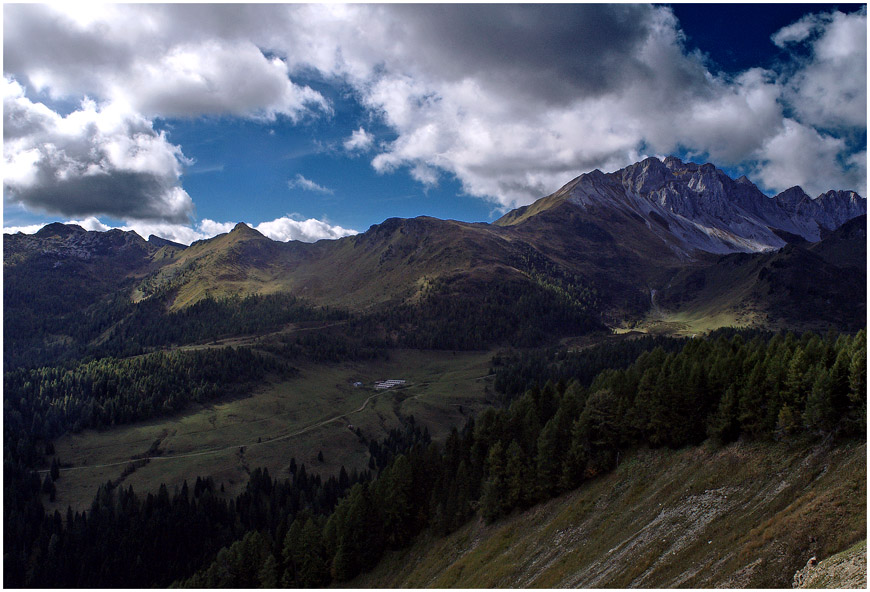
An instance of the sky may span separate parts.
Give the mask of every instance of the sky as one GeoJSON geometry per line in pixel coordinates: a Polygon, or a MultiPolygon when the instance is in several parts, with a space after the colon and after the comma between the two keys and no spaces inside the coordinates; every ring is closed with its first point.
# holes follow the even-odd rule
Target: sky
{"type": "Polygon", "coordinates": [[[696,162],[712,162],[735,177],[744,173],[769,196],[798,184],[812,197],[830,189],[855,190],[866,197],[866,7],[842,4],[561,4],[557,5],[369,4],[5,4],[3,8],[4,232],[34,232],[51,221],[75,222],[90,230],[121,228],[186,243],[214,236],[244,221],[273,239],[313,241],[361,232],[389,217],[432,216],[485,223],[555,191],[580,174],[597,169],[608,173],[648,157],[673,155],[696,162]]]}

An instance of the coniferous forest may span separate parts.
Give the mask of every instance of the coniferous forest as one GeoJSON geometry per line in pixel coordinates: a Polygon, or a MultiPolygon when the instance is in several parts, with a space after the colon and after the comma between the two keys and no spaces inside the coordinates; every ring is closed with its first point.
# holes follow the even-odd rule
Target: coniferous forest
{"type": "MultiPolygon", "coordinates": [[[[58,369],[20,370],[6,375],[7,386],[26,394],[14,408],[6,408],[4,536],[6,586],[44,587],[183,586],[196,587],[312,587],[343,584],[374,566],[386,550],[406,547],[420,532],[449,533],[477,515],[490,522],[558,495],[614,469],[623,453],[640,446],[679,448],[704,442],[721,446],[737,439],[766,440],[861,437],[866,431],[866,334],[761,333],[721,330],[705,338],[683,340],[644,338],[619,347],[601,346],[573,353],[546,351],[522,357],[500,356],[492,361],[502,405],[471,419],[442,443],[432,442],[426,430],[410,417],[383,442],[370,442],[371,460],[369,471],[322,478],[291,461],[290,477],[276,477],[257,469],[241,496],[226,500],[213,480],[205,478],[171,492],[166,489],[144,495],[109,482],[101,487],[88,511],[46,514],[41,499],[50,495],[54,479],[63,478],[54,465],[43,479],[31,469],[50,444],[50,436],[66,421],[124,421],[132,408],[114,394],[133,384],[143,392],[165,393],[145,413],[174,403],[172,386],[142,373],[154,359],[86,363],[61,373],[58,369]],[[82,402],[70,402],[70,416],[58,415],[50,403],[74,391],[91,393],[82,402]],[[43,431],[28,443],[26,421],[43,431]]],[[[252,371],[283,371],[240,351],[220,355],[244,356],[252,371]]],[[[227,377],[191,375],[193,383],[227,377]]]]}

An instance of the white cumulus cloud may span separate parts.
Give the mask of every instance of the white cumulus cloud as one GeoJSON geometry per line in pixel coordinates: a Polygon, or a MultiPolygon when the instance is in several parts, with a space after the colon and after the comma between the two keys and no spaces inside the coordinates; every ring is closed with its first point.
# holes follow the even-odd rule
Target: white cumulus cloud
{"type": "Polygon", "coordinates": [[[858,188],[861,192],[865,191],[866,177],[866,164],[864,158],[854,158],[847,169],[838,163],[838,156],[843,153],[845,148],[843,140],[822,134],[811,127],[787,118],[778,133],[770,138],[759,151],[759,160],[753,175],[760,185],[780,190],[796,185],[801,186],[807,194],[814,197],[835,187],[845,185],[850,188],[858,188]]]}
{"type": "Polygon", "coordinates": [[[296,240],[304,242],[315,242],[322,239],[335,239],[347,236],[358,234],[355,230],[343,228],[336,225],[331,225],[323,221],[311,218],[304,220],[297,220],[287,216],[270,221],[261,223],[254,228],[271,239],[285,242],[291,240],[296,240]]]}
{"type": "Polygon", "coordinates": [[[88,11],[75,4],[4,6],[4,69],[37,91],[44,90],[57,97],[87,95],[126,105],[148,117],[227,115],[273,120],[280,114],[296,120],[313,111],[330,110],[327,100],[312,88],[292,82],[286,61],[255,42],[253,18],[265,29],[287,18],[286,6],[247,8],[243,6],[92,5],[88,11]]]}
{"type": "Polygon", "coordinates": [[[18,82],[4,78],[4,201],[34,210],[70,216],[106,215],[122,218],[133,218],[181,222],[187,220],[193,209],[193,202],[180,183],[183,166],[188,163],[179,146],[170,143],[164,133],[155,131],[150,120],[117,104],[98,104],[86,98],[78,109],[64,116],[28,99],[18,82]]]}
{"type": "Polygon", "coordinates": [[[343,145],[345,150],[352,153],[355,152],[363,152],[368,150],[374,145],[374,136],[361,127],[357,130],[353,131],[350,137],[344,141],[343,145]]]}
{"type": "Polygon", "coordinates": [[[804,123],[820,127],[835,128],[866,127],[867,103],[866,95],[867,47],[866,11],[848,14],[835,11],[827,14],[811,15],[777,33],[773,39],[779,46],[788,49],[804,47],[809,50],[809,56],[798,55],[794,58],[800,65],[799,69],[785,80],[785,99],[794,107],[804,123]]]}

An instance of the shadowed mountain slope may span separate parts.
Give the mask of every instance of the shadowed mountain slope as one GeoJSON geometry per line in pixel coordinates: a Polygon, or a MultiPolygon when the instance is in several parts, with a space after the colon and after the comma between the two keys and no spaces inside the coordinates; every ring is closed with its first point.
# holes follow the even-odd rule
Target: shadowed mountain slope
{"type": "Polygon", "coordinates": [[[112,307],[117,297],[128,302],[130,290],[141,278],[172,261],[184,250],[184,246],[154,237],[147,242],[134,232],[115,230],[105,232],[87,231],[79,226],[56,223],[46,226],[34,235],[4,234],[4,336],[6,343],[4,354],[5,361],[29,357],[30,353],[45,349],[62,352],[80,335],[89,313],[97,308],[112,307]]]}
{"type": "Polygon", "coordinates": [[[866,215],[852,220],[817,243],[791,244],[776,252],[752,255],[739,253],[724,256],[710,266],[679,271],[660,294],[657,302],[662,308],[673,311],[686,311],[700,315],[724,311],[752,313],[760,317],[760,324],[773,328],[796,328],[823,331],[832,326],[852,330],[866,326],[866,215]]]}
{"type": "Polygon", "coordinates": [[[786,243],[775,231],[784,231],[816,242],[825,230],[833,230],[852,218],[866,213],[866,200],[851,191],[830,191],[812,200],[797,186],[769,199],[745,177],[734,180],[711,164],[684,163],[673,156],[661,160],[650,158],[610,174],[604,174],[597,170],[574,179],[555,193],[527,207],[514,210],[495,222],[499,226],[515,226],[564,203],[569,203],[584,211],[591,220],[600,216],[603,211],[618,212],[624,217],[637,220],[679,256],[690,256],[696,251],[715,253],[764,251],[782,247],[786,243]]]}

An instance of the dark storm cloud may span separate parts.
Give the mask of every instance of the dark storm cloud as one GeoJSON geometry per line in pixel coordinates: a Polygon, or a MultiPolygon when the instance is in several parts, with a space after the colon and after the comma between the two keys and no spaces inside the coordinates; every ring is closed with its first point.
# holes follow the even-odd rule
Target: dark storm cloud
{"type": "MultiPolygon", "coordinates": [[[[504,91],[531,95],[550,104],[563,104],[580,98],[607,94],[629,84],[651,80],[662,73],[651,70],[639,57],[652,32],[655,21],[652,6],[642,5],[396,5],[385,9],[397,16],[396,21],[408,29],[406,37],[426,50],[416,52],[414,57],[428,73],[450,80],[472,77],[504,91]]],[[[676,83],[693,84],[700,82],[697,70],[678,64],[666,64],[669,69],[676,69],[676,83]]]]}
{"type": "Polygon", "coordinates": [[[75,175],[62,179],[57,176],[57,171],[49,161],[39,165],[36,181],[33,185],[13,189],[12,201],[36,210],[72,217],[106,215],[121,219],[156,220],[179,223],[188,222],[190,212],[180,211],[174,202],[180,189],[169,179],[145,172],[123,171],[114,171],[110,174],[75,175]]]}

